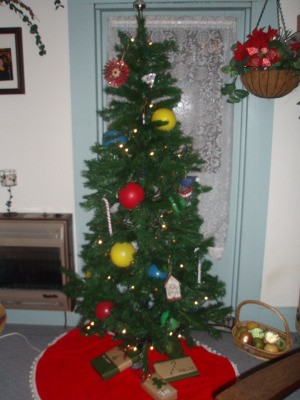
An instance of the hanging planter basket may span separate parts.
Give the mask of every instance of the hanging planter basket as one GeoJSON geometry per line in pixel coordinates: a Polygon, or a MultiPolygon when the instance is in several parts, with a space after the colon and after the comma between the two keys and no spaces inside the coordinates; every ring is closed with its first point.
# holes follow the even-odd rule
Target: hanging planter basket
{"type": "Polygon", "coordinates": [[[247,72],[241,76],[241,80],[246,89],[255,96],[263,98],[279,98],[284,96],[288,94],[292,91],[299,85],[300,79],[300,75],[292,70],[287,69],[279,70],[274,69],[272,70],[252,70],[247,72]]]}
{"type": "Polygon", "coordinates": [[[300,83],[300,56],[299,49],[300,45],[299,32],[292,34],[286,27],[281,7],[280,0],[276,0],[277,8],[277,12],[278,30],[269,25],[268,30],[259,27],[265,9],[269,0],[265,0],[262,10],[257,23],[255,27],[244,42],[236,42],[231,48],[233,55],[229,63],[222,68],[222,72],[229,74],[232,79],[229,83],[226,82],[221,88],[221,94],[228,96],[227,102],[233,104],[238,103],[246,97],[250,93],[258,97],[268,99],[279,98],[287,95],[295,89],[300,83]],[[241,80],[245,89],[236,88],[236,83],[238,76],[241,80]]]}

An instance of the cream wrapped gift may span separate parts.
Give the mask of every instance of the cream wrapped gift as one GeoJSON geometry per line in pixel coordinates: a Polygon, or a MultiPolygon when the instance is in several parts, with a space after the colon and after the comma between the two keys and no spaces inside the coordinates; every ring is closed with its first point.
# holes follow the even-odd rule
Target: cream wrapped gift
{"type": "Polygon", "coordinates": [[[157,373],[155,373],[151,375],[152,376],[141,383],[141,386],[153,399],[158,400],[163,400],[161,399],[170,400],[175,400],[178,398],[177,395],[177,390],[166,381],[161,378],[157,373]]]}
{"type": "Polygon", "coordinates": [[[193,361],[190,356],[181,357],[159,362],[154,363],[154,369],[162,378],[168,382],[179,380],[190,377],[198,376],[199,373],[193,361]]]}

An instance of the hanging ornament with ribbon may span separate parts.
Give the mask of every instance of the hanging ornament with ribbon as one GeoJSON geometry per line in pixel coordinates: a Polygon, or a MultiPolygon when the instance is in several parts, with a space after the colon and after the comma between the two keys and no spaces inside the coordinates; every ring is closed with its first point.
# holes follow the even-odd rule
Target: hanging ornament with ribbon
{"type": "Polygon", "coordinates": [[[181,296],[180,283],[173,275],[169,275],[165,283],[165,285],[167,300],[172,302],[174,301],[181,300],[181,296]]]}
{"type": "Polygon", "coordinates": [[[183,179],[182,179],[178,188],[178,192],[181,197],[187,202],[185,203],[190,203],[193,190],[193,182],[195,181],[195,177],[187,177],[183,179]]]}
{"type": "Polygon", "coordinates": [[[166,292],[167,300],[172,302],[175,301],[181,300],[181,291],[180,287],[181,283],[172,275],[172,266],[170,258],[168,260],[168,276],[164,284],[166,292]]]}

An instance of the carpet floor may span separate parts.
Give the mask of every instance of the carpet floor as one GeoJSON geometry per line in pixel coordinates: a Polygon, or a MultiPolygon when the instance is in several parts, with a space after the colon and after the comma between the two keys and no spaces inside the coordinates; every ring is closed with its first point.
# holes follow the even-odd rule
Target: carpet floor
{"type": "MultiPolygon", "coordinates": [[[[74,327],[42,326],[30,325],[8,324],[5,327],[0,337],[0,400],[32,400],[31,388],[29,383],[30,371],[34,361],[47,346],[51,344],[55,339],[74,327]]],[[[194,332],[193,336],[199,344],[207,346],[218,353],[228,358],[237,368],[240,374],[249,370],[257,366],[263,362],[238,350],[233,343],[230,333],[224,332],[221,339],[214,339],[203,332],[194,332]]],[[[300,337],[295,333],[293,336],[293,348],[300,347],[300,337]]],[[[300,389],[287,398],[289,400],[300,400],[300,389]]],[[[294,367],[299,369],[299,366],[294,367]]]]}

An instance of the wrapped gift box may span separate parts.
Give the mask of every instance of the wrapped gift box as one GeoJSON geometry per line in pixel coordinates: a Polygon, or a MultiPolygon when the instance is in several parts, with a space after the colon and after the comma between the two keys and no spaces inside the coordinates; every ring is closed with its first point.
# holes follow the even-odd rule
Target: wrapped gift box
{"type": "Polygon", "coordinates": [[[131,350],[127,352],[127,351],[123,350],[119,347],[115,347],[102,355],[92,360],[91,363],[97,372],[101,375],[104,380],[107,380],[113,376],[126,369],[132,366],[132,364],[139,361],[139,352],[131,350]]]}
{"type": "Polygon", "coordinates": [[[154,363],[154,369],[162,378],[168,382],[179,380],[190,377],[196,376],[200,375],[193,361],[190,356],[181,357],[164,361],[154,363]]]}
{"type": "Polygon", "coordinates": [[[153,399],[158,400],[164,399],[169,400],[175,400],[178,398],[177,395],[177,390],[172,386],[165,380],[164,380],[156,373],[154,373],[150,378],[141,383],[141,386],[153,399]]]}

